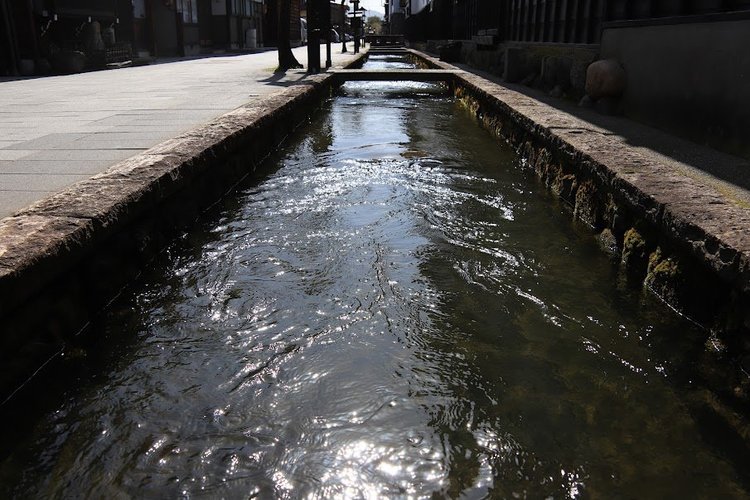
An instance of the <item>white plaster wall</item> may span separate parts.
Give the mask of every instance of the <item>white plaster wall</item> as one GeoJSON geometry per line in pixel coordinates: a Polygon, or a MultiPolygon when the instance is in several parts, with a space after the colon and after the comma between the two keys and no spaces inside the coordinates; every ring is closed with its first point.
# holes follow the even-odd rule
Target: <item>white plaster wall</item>
{"type": "Polygon", "coordinates": [[[411,14],[413,15],[417,14],[421,11],[428,6],[431,0],[411,0],[411,14]]]}

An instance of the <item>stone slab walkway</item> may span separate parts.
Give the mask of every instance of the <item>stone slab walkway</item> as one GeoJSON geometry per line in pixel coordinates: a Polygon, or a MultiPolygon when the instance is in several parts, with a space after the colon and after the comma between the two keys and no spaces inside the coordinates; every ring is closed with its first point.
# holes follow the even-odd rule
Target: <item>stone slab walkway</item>
{"type": "MultiPolygon", "coordinates": [[[[272,73],[278,61],[275,50],[256,54],[215,56],[123,69],[30,79],[0,80],[0,218],[10,215],[32,203],[102,171],[163,141],[185,132],[253,100],[261,99],[305,80],[307,76],[303,70],[291,71],[282,76],[272,73]]],[[[334,67],[341,67],[355,58],[351,46],[346,54],[335,44],[332,55],[334,67]]],[[[306,65],[306,47],[301,47],[294,50],[297,60],[306,65]]]]}

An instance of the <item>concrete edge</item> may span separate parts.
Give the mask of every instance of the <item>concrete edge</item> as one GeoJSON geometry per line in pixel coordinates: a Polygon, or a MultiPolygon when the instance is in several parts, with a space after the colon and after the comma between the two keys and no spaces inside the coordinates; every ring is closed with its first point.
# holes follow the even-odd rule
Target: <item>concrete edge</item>
{"type": "MultiPolygon", "coordinates": [[[[38,286],[26,280],[31,273],[49,275],[52,269],[46,269],[45,261],[60,259],[63,254],[73,254],[100,237],[100,233],[114,231],[180,189],[194,177],[208,167],[207,157],[220,158],[239,147],[244,136],[280,114],[330,78],[316,78],[313,84],[293,86],[271,97],[265,106],[245,105],[219,117],[204,125],[161,143],[144,152],[117,163],[102,173],[93,176],[31,205],[0,221],[0,296],[2,300],[2,312],[29,297],[38,286]]],[[[57,273],[63,272],[65,268],[59,261],[53,265],[57,273]]]]}
{"type": "MultiPolygon", "coordinates": [[[[203,125],[160,143],[144,152],[115,164],[103,172],[73,185],[0,220],[0,340],[4,370],[0,382],[0,389],[6,394],[13,390],[77,332],[97,310],[118,294],[122,286],[140,272],[140,266],[169,241],[160,232],[180,216],[173,213],[181,208],[161,209],[167,201],[178,199],[188,205],[196,203],[188,188],[197,181],[204,191],[209,183],[216,199],[234,184],[253,171],[276,146],[320,104],[336,83],[333,72],[308,76],[305,81],[230,111],[203,125]],[[109,282],[108,271],[122,276],[109,282]],[[147,219],[167,219],[157,223],[147,219]]],[[[186,217],[196,216],[202,207],[185,207],[186,217]]],[[[359,66],[366,57],[365,52],[349,63],[347,67],[359,66]]],[[[0,392],[0,404],[6,398],[0,392]]]]}

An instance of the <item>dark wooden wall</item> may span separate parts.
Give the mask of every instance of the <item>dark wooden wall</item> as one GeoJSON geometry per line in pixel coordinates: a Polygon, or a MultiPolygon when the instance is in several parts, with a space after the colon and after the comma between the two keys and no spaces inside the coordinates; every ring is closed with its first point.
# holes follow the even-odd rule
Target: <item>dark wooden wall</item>
{"type": "Polygon", "coordinates": [[[501,24],[504,29],[504,38],[513,41],[586,44],[599,43],[602,23],[610,21],[641,20],[660,18],[713,14],[750,9],[750,0],[558,0],[506,0],[497,3],[505,6],[504,18],[501,24]]]}
{"type": "Polygon", "coordinates": [[[602,24],[609,21],[638,20],[723,13],[742,10],[750,10],[750,0],[433,0],[432,7],[410,17],[407,22],[410,26],[409,30],[415,39],[470,39],[482,30],[496,29],[498,38],[509,41],[584,44],[594,44],[600,41],[602,24]]]}
{"type": "Polygon", "coordinates": [[[682,16],[713,14],[750,9],[750,0],[642,0],[638,1],[626,0],[607,0],[605,16],[607,21],[633,20],[682,16]]]}
{"type": "Polygon", "coordinates": [[[586,44],[597,43],[600,38],[600,28],[604,13],[605,0],[512,0],[506,3],[505,39],[515,41],[586,44]]]}

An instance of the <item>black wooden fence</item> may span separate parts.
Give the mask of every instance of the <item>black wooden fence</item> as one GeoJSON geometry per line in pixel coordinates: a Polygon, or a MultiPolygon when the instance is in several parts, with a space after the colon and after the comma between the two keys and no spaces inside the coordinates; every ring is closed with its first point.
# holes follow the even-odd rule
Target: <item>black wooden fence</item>
{"type": "Polygon", "coordinates": [[[567,43],[583,44],[598,43],[600,35],[600,28],[604,11],[604,0],[512,0],[507,2],[505,38],[514,41],[567,43]]]}
{"type": "Polygon", "coordinates": [[[750,10],[750,0],[433,0],[430,6],[406,21],[410,27],[407,34],[413,39],[468,39],[484,30],[492,30],[499,40],[554,43],[591,44],[600,42],[602,26],[605,22],[706,15],[750,10]]]}
{"type": "Polygon", "coordinates": [[[497,2],[505,5],[504,22],[500,24],[504,29],[504,38],[513,41],[588,44],[599,42],[602,24],[611,21],[640,20],[686,16],[706,15],[750,9],[750,0],[511,0],[497,2]]]}

